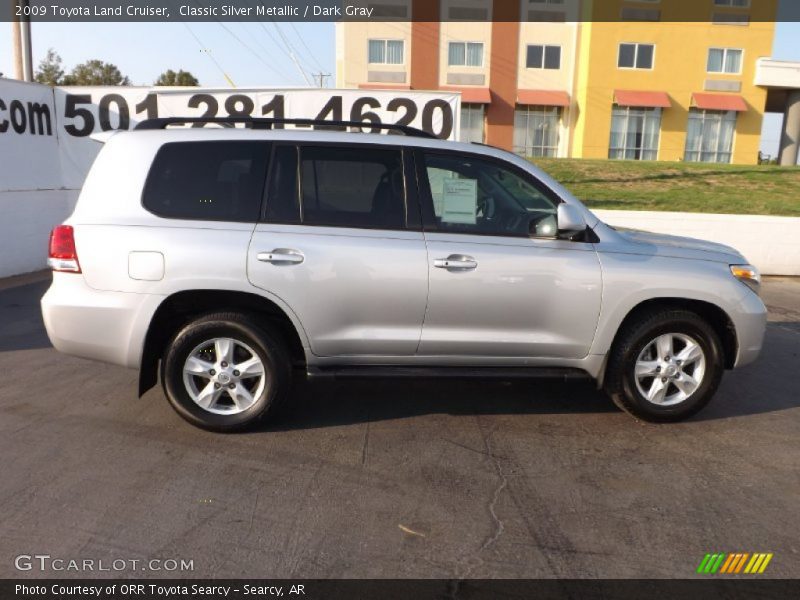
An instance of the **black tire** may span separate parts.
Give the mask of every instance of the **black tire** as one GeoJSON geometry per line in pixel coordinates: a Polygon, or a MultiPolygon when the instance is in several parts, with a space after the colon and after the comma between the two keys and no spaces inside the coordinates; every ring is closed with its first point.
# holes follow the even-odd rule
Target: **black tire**
{"type": "Polygon", "coordinates": [[[169,402],[181,417],[200,428],[218,432],[234,432],[251,428],[264,419],[275,414],[287,395],[291,384],[291,370],[285,342],[277,332],[246,314],[238,313],[216,313],[204,316],[184,326],[174,337],[167,348],[162,363],[162,384],[169,402]],[[217,414],[201,407],[193,400],[183,380],[183,369],[189,354],[203,342],[221,337],[229,338],[245,344],[256,354],[261,361],[266,378],[263,391],[254,395],[255,401],[249,408],[234,414],[217,414]]]}
{"type": "Polygon", "coordinates": [[[719,385],[724,369],[723,351],[718,335],[702,317],[692,311],[657,309],[640,313],[623,326],[610,352],[604,384],[604,389],[618,407],[636,417],[649,422],[677,422],[698,413],[711,400],[719,385]],[[674,405],[662,406],[648,400],[637,388],[635,374],[635,365],[638,357],[649,343],[660,335],[670,333],[688,335],[699,344],[705,356],[705,373],[700,385],[688,398],[674,405]]]}

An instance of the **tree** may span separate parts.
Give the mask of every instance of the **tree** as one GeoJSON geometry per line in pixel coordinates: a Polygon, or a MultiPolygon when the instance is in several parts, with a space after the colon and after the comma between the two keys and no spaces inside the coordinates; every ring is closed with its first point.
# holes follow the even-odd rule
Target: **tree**
{"type": "Polygon", "coordinates": [[[130,85],[130,80],[119,71],[118,67],[110,63],[106,63],[100,60],[94,59],[85,62],[74,67],[70,73],[63,78],[62,85],[130,85]]]}
{"type": "Polygon", "coordinates": [[[39,83],[53,86],[61,84],[63,80],[64,72],[62,66],[62,59],[53,48],[49,48],[44,59],[40,62],[35,75],[35,80],[39,83]]]}
{"type": "Polygon", "coordinates": [[[174,70],[169,69],[158,77],[154,84],[156,86],[198,86],[199,82],[190,72],[181,70],[176,73],[174,70]]]}

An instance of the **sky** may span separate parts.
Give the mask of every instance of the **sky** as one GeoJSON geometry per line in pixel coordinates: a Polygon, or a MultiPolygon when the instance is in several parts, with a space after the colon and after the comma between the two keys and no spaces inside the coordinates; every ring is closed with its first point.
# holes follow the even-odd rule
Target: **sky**
{"type": "MultiPolygon", "coordinates": [[[[331,87],[335,80],[335,58],[334,25],[330,23],[259,23],[238,21],[201,23],[33,23],[32,31],[34,65],[38,65],[49,48],[54,48],[62,58],[65,71],[89,59],[98,58],[116,65],[136,85],[151,85],[165,69],[184,69],[194,74],[204,86],[229,87],[226,75],[239,87],[257,86],[298,87],[308,84],[289,54],[289,48],[301,65],[308,78],[317,73],[330,74],[325,83],[331,87]]],[[[800,61],[800,22],[782,22],[777,24],[772,56],[777,59],[800,61]]],[[[762,151],[772,156],[777,154],[780,135],[781,115],[766,115],[762,135],[762,151]]],[[[10,23],[0,23],[0,58],[0,73],[13,73],[10,23]]]]}

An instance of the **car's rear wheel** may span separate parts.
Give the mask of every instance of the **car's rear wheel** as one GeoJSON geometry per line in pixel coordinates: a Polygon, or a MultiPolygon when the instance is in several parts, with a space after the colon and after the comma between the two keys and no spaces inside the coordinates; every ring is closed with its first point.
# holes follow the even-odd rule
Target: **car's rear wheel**
{"type": "Polygon", "coordinates": [[[182,417],[193,424],[209,430],[225,432],[242,430],[251,427],[274,412],[287,393],[290,382],[290,370],[285,345],[279,335],[258,323],[247,315],[235,313],[219,313],[205,316],[188,324],[173,338],[164,357],[162,377],[165,392],[171,404],[182,417]]]}
{"type": "Polygon", "coordinates": [[[642,313],[625,325],[611,351],[605,379],[605,390],[620,408],[644,420],[655,422],[678,421],[694,415],[708,403],[718,388],[724,368],[722,348],[718,336],[711,326],[696,313],[683,310],[656,310],[642,313]]]}

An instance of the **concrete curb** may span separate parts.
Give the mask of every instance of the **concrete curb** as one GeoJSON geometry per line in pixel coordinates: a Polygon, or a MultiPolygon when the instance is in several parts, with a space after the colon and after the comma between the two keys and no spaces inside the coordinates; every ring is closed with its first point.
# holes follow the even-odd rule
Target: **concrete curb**
{"type": "Polygon", "coordinates": [[[785,217],[761,215],[744,215],[643,211],[593,210],[599,218],[610,225],[653,232],[701,239],[720,243],[736,248],[765,275],[800,276],[800,217],[785,217]]]}

